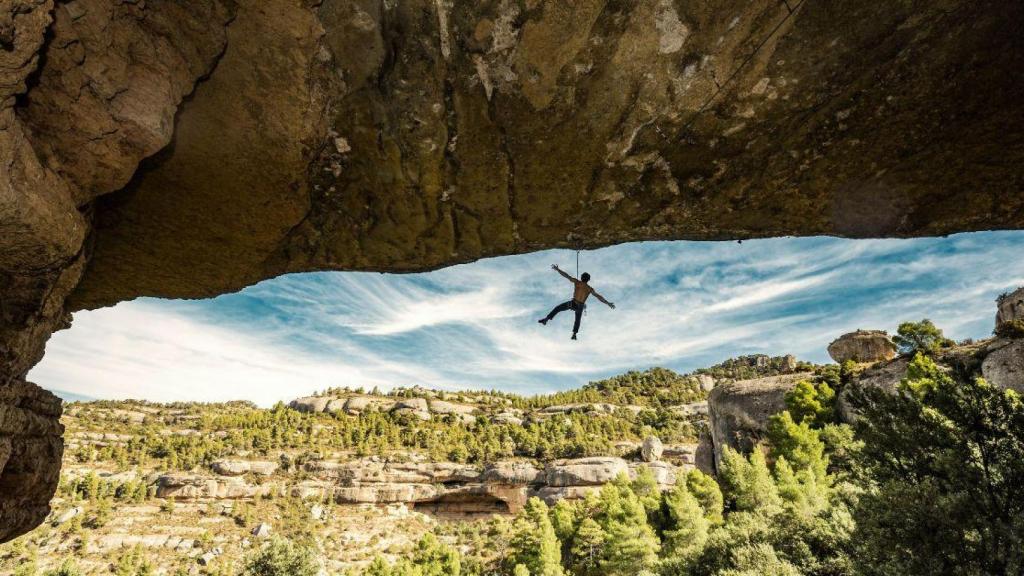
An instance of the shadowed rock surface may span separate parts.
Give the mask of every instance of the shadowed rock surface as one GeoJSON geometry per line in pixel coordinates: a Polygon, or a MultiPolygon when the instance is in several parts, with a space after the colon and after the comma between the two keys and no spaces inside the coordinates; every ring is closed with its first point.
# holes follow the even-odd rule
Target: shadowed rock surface
{"type": "MultiPolygon", "coordinates": [[[[643,239],[716,239],[823,234],[856,237],[936,235],[969,230],[1023,227],[1024,39],[1024,4],[1002,2],[762,1],[716,0],[702,5],[668,0],[636,4],[601,1],[384,2],[371,0],[157,2],[9,0],[0,4],[0,273],[0,387],[12,406],[41,394],[23,378],[39,359],[50,332],[68,325],[70,310],[102,306],[143,295],[191,297],[214,296],[284,272],[327,269],[423,271],[476,258],[556,247],[590,247],[643,239]]],[[[20,501],[44,502],[56,480],[60,458],[26,449],[41,467],[27,476],[9,461],[0,476],[0,541],[41,521],[41,511],[20,501]]]]}

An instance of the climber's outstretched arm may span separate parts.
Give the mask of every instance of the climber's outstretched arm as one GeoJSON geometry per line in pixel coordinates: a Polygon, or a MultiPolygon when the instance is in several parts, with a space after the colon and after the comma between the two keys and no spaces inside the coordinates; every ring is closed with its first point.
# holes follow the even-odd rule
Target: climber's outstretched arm
{"type": "Polygon", "coordinates": [[[559,273],[562,276],[568,280],[576,283],[576,278],[568,274],[560,269],[557,264],[552,264],[552,269],[559,273]]]}
{"type": "Polygon", "coordinates": [[[591,288],[591,292],[595,298],[597,298],[601,302],[607,305],[612,309],[616,308],[614,303],[608,301],[601,295],[592,289],[591,288]]]}

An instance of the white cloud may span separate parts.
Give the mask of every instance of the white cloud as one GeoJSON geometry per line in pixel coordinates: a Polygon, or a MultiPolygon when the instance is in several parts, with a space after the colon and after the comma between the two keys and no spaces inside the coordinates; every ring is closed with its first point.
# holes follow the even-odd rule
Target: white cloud
{"type": "Polygon", "coordinates": [[[76,316],[73,329],[54,335],[44,360],[30,376],[50,388],[107,398],[141,397],[156,400],[202,400],[249,399],[265,404],[331,386],[389,386],[418,384],[448,388],[492,388],[539,391],[578,385],[586,380],[658,364],[687,370],[745,353],[795,354],[808,360],[827,361],[825,347],[832,338],[858,327],[894,330],[899,321],[931,317],[953,337],[983,337],[990,328],[995,295],[1024,282],[1023,233],[1001,233],[912,241],[853,241],[821,238],[709,243],[650,243],[623,245],[582,254],[580,270],[592,273],[596,289],[619,305],[614,312],[592,301],[577,342],[568,340],[573,315],[567,311],[545,328],[535,322],[553,306],[569,297],[571,286],[547,268],[552,261],[574,270],[574,252],[556,251],[486,260],[423,274],[326,273],[284,276],[214,300],[191,302],[136,301],[76,316]]]}

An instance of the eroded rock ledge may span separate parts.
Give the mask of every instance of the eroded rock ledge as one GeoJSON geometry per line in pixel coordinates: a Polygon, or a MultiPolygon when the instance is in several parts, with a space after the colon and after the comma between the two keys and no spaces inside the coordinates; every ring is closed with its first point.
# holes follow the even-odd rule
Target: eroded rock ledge
{"type": "MultiPolygon", "coordinates": [[[[562,246],[589,247],[643,239],[721,239],[784,235],[913,236],[1024,226],[1024,76],[1024,4],[995,1],[927,3],[716,0],[702,5],[671,0],[641,3],[490,0],[481,3],[363,0],[197,0],[184,5],[167,2],[3,0],[0,11],[0,385],[25,396],[39,393],[23,377],[40,357],[48,334],[69,322],[68,310],[101,306],[142,295],[210,297],[281,273],[316,269],[424,270],[483,257],[562,246]]],[[[50,490],[47,480],[0,493],[0,527],[29,525],[4,516],[16,507],[7,494],[50,490]]],[[[6,487],[23,481],[0,471],[6,487]]]]}

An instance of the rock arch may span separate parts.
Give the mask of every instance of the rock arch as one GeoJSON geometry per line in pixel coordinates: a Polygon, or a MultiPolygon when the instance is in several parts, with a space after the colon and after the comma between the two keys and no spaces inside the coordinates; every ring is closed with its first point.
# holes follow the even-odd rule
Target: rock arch
{"type": "Polygon", "coordinates": [[[0,542],[41,522],[56,481],[62,444],[56,399],[23,380],[52,331],[68,325],[71,312],[145,295],[206,298],[285,272],[323,269],[415,271],[491,256],[562,246],[589,247],[646,239],[736,239],[782,235],[917,236],[1024,226],[1024,77],[1024,4],[994,1],[896,4],[879,0],[652,1],[637,4],[606,0],[496,0],[465,4],[438,0],[197,0],[187,3],[111,3],[100,0],[7,0],[0,10],[0,542]]]}

